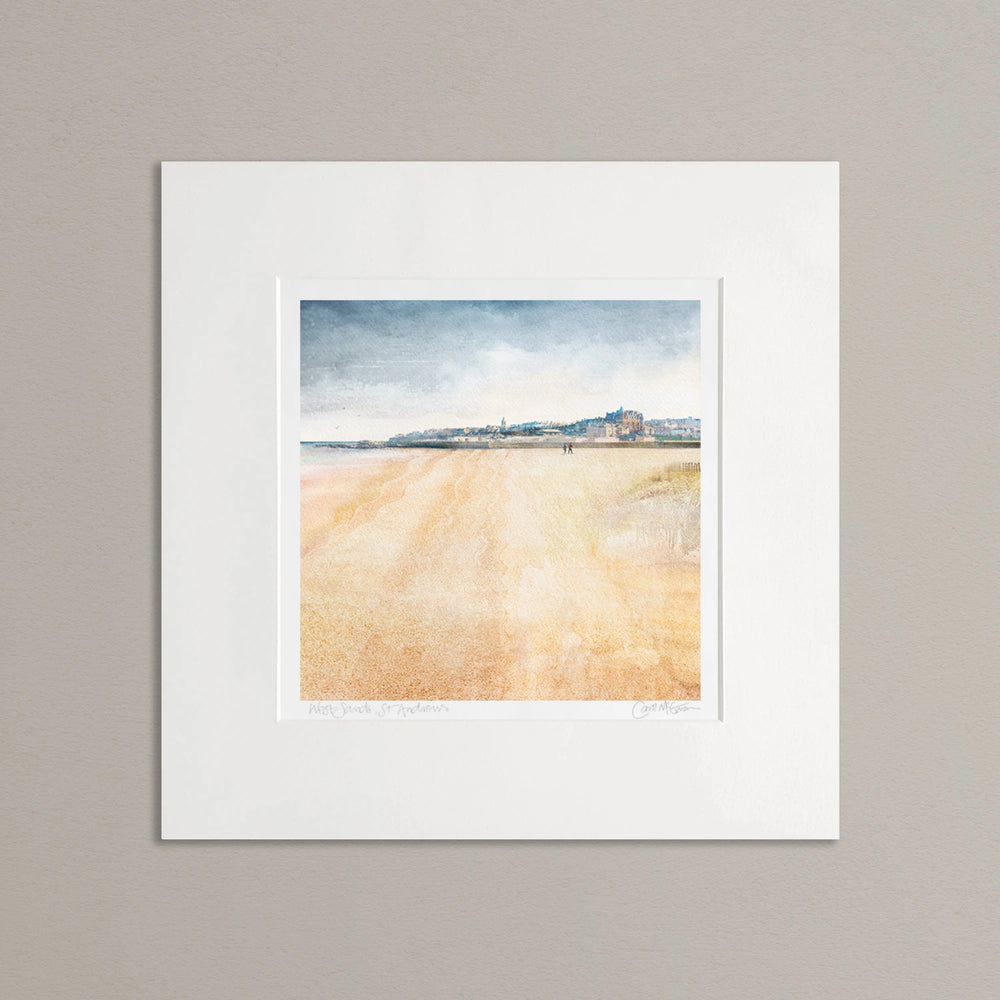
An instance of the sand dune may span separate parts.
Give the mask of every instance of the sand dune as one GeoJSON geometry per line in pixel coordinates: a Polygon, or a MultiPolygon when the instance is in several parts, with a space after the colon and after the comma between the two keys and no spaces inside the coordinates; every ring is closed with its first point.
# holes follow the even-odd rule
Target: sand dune
{"type": "Polygon", "coordinates": [[[330,464],[303,464],[301,491],[301,694],[304,699],[588,700],[691,699],[699,695],[698,473],[678,473],[677,463],[699,461],[698,450],[584,449],[569,457],[558,450],[408,450],[330,454],[330,464]]]}

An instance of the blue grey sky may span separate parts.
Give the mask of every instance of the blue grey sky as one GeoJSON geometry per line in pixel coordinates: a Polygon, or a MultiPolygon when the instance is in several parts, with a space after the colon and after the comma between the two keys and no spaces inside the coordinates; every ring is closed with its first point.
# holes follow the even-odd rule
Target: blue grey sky
{"type": "Polygon", "coordinates": [[[434,427],[467,426],[542,420],[565,421],[602,414],[622,406],[643,411],[647,417],[700,416],[699,338],[700,310],[698,301],[304,301],[301,305],[301,440],[386,439],[394,434],[434,427]]]}

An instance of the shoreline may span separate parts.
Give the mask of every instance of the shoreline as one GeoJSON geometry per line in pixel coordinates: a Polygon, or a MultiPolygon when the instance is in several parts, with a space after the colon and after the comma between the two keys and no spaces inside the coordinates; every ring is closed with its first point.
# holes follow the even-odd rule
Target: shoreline
{"type": "Polygon", "coordinates": [[[701,448],[701,441],[696,439],[646,442],[642,441],[588,441],[584,439],[558,438],[553,440],[483,441],[417,441],[402,443],[374,442],[300,442],[300,447],[323,448],[338,450],[398,450],[421,449],[456,450],[554,449],[562,449],[564,445],[572,444],[574,451],[588,449],[598,450],[631,449],[656,450],[679,448],[701,448]]]}

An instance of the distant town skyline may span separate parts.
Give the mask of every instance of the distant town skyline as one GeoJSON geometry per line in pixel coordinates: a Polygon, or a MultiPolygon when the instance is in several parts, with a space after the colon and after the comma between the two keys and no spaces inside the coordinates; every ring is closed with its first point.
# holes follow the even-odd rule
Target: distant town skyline
{"type": "Polygon", "coordinates": [[[340,301],[304,301],[301,307],[300,440],[381,440],[423,429],[498,425],[504,417],[509,425],[529,422],[572,423],[623,406],[641,410],[651,418],[700,417],[700,304],[696,301],[588,301],[340,301]]]}
{"type": "Polygon", "coordinates": [[[541,431],[555,433],[560,431],[567,435],[617,437],[624,435],[653,435],[674,429],[693,428],[700,431],[700,418],[691,416],[652,417],[635,410],[619,407],[617,411],[608,411],[603,414],[590,414],[572,421],[545,421],[535,420],[507,421],[505,417],[498,423],[493,424],[414,428],[407,432],[396,435],[387,440],[417,437],[424,434],[438,435],[444,432],[485,435],[491,437],[531,434],[541,431]]]}

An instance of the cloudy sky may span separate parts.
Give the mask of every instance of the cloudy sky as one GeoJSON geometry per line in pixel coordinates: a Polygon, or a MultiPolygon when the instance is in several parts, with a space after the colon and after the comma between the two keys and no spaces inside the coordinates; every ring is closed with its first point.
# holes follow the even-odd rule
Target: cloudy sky
{"type": "Polygon", "coordinates": [[[640,410],[648,417],[699,416],[699,303],[695,301],[304,301],[301,305],[301,440],[383,440],[395,434],[437,427],[475,426],[536,420],[571,421],[623,407],[640,410]]]}

